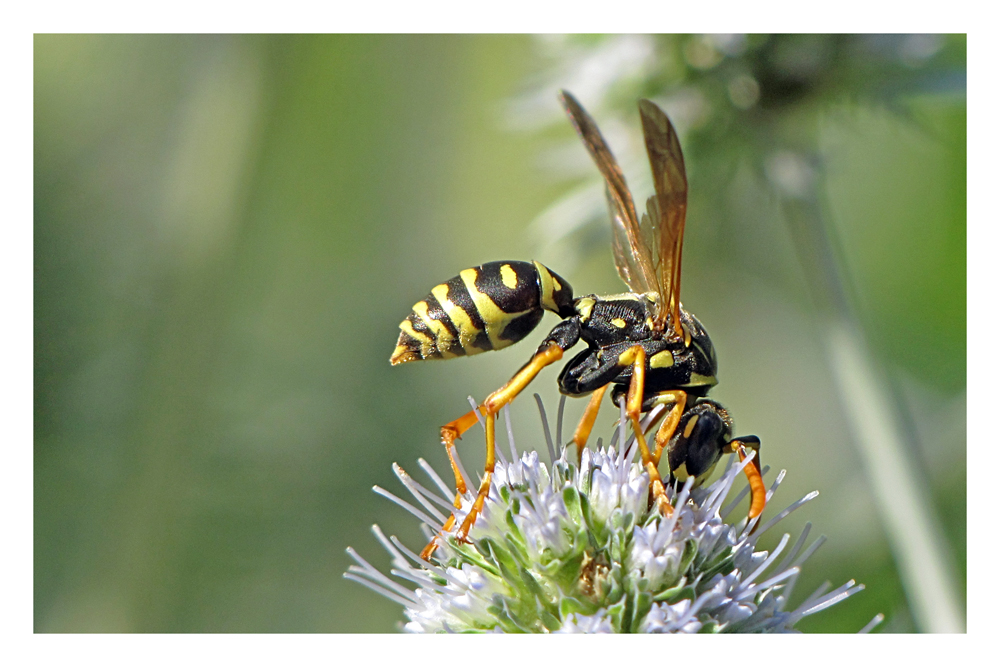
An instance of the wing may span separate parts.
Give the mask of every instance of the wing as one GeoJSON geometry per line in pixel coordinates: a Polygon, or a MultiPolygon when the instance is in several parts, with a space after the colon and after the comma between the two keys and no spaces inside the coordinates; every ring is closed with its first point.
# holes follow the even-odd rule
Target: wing
{"type": "Polygon", "coordinates": [[[687,204],[687,182],[683,156],[677,134],[666,114],[650,100],[641,100],[639,106],[646,146],[652,170],[656,194],[648,200],[642,227],[651,229],[656,253],[653,263],[656,285],[662,304],[654,324],[656,329],[663,330],[669,321],[677,335],[683,336],[680,320],[680,290],[682,246],[687,204]]]}
{"type": "Polygon", "coordinates": [[[654,260],[654,249],[653,238],[641,230],[632,198],[620,168],[593,120],[574,97],[566,91],[561,91],[561,101],[584,144],[606,181],[606,194],[613,227],[613,249],[616,267],[620,276],[634,293],[660,292],[660,304],[664,304],[663,293],[659,287],[654,260]]]}

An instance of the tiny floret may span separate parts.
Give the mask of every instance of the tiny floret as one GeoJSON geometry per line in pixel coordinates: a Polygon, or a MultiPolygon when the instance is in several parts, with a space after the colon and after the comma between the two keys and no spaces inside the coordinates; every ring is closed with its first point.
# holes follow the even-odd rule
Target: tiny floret
{"type": "MultiPolygon", "coordinates": [[[[743,464],[730,460],[718,480],[696,489],[690,481],[670,495],[675,512],[667,518],[650,508],[648,477],[634,458],[634,438],[620,448],[612,446],[583,451],[578,464],[572,446],[548,464],[534,450],[517,453],[508,423],[511,460],[499,459],[486,503],[464,542],[450,534],[442,537],[430,563],[376,526],[373,532],[392,557],[391,577],[377,570],[352,549],[347,550],[356,563],[344,575],[401,604],[408,620],[403,627],[407,632],[709,633],[736,632],[795,632],[795,622],[864,589],[852,580],[830,592],[826,584],[793,609],[788,603],[803,562],[823,541],[822,536],[806,547],[809,523],[790,549],[787,533],[772,552],[756,550],[757,539],[776,523],[817,494],[808,494],[756,530],[743,519],[728,524],[747,489],[724,504],[747,459],[743,464]]],[[[452,508],[452,492],[423,460],[419,462],[441,493],[423,487],[396,465],[396,474],[423,510],[381,489],[377,490],[422,520],[429,539],[439,531],[452,508]]],[[[469,491],[454,514],[459,526],[476,496],[469,491]]],[[[767,494],[770,500],[784,475],[780,473],[767,494]]]]}

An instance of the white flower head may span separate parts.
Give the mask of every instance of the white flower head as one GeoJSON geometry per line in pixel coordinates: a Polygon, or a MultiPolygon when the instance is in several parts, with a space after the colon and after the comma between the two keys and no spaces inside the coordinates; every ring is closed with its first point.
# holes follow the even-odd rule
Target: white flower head
{"type": "MultiPolygon", "coordinates": [[[[699,489],[686,484],[672,495],[673,515],[666,518],[650,507],[648,477],[635,458],[634,437],[621,448],[612,445],[584,451],[578,466],[571,446],[546,465],[535,450],[517,454],[506,413],[511,461],[499,454],[493,481],[483,509],[464,542],[450,534],[440,540],[432,563],[424,560],[394,537],[387,538],[376,525],[373,532],[392,557],[391,577],[379,572],[352,549],[347,551],[357,563],[344,575],[403,605],[408,632],[793,632],[798,619],[826,608],[863,589],[852,580],[831,592],[827,583],[793,610],[785,608],[803,563],[825,539],[821,537],[805,549],[810,523],[786,554],[790,536],[785,534],[773,552],[755,551],[758,537],[817,494],[813,492],[774,516],[754,533],[745,520],[725,522],[749,490],[745,489],[723,507],[723,502],[748,461],[736,465],[731,458],[719,479],[699,489]]],[[[424,460],[418,462],[442,493],[423,487],[396,465],[394,472],[423,510],[381,488],[375,489],[422,520],[429,539],[439,532],[453,506],[447,499],[454,493],[424,460]]],[[[470,485],[455,516],[457,527],[471,507],[477,485],[470,485]]],[[[785,474],[780,472],[767,494],[769,500],[785,474]]],[[[544,430],[550,452],[554,451],[543,409],[544,430]]]]}

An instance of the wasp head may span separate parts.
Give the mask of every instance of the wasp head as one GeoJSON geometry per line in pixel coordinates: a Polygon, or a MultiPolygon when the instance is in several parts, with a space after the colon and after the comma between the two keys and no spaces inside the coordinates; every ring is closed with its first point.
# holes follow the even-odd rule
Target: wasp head
{"type": "Polygon", "coordinates": [[[733,421],[724,407],[713,401],[702,399],[685,412],[668,446],[668,459],[672,477],[681,483],[689,477],[695,477],[695,485],[699,485],[710,475],[723,452],[728,450],[733,428],[733,421]]]}

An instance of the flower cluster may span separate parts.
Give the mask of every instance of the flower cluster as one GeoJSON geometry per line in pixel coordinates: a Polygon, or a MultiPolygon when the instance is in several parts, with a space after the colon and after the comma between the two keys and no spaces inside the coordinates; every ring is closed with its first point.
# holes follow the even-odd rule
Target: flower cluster
{"type": "MultiPolygon", "coordinates": [[[[392,557],[391,579],[348,548],[356,564],[344,575],[404,605],[409,632],[789,632],[798,620],[832,605],[863,589],[852,580],[830,592],[826,584],[793,609],[786,608],[802,564],[823,542],[822,536],[805,549],[810,524],[786,553],[790,537],[787,533],[772,552],[754,550],[759,536],[817,494],[813,492],[780,512],[754,532],[744,519],[732,525],[725,520],[747,493],[747,489],[723,505],[743,466],[730,460],[720,479],[700,489],[685,485],[671,499],[676,511],[669,518],[649,510],[649,479],[635,459],[634,437],[623,445],[584,450],[578,465],[572,446],[546,465],[536,451],[516,452],[507,417],[511,459],[500,457],[485,506],[464,542],[446,535],[430,563],[375,526],[375,535],[392,557]]],[[[376,491],[404,507],[424,523],[428,539],[439,531],[452,507],[447,499],[452,492],[425,461],[419,463],[442,493],[436,493],[418,483],[396,465],[393,470],[422,509],[376,486],[376,491]]],[[[475,498],[474,490],[464,496],[455,525],[459,525],[475,498]]],[[[781,471],[768,493],[769,499],[785,474],[781,471]]],[[[550,452],[554,453],[546,424],[544,429],[550,452]]],[[[625,429],[619,427],[617,441],[624,441],[625,429]]]]}

